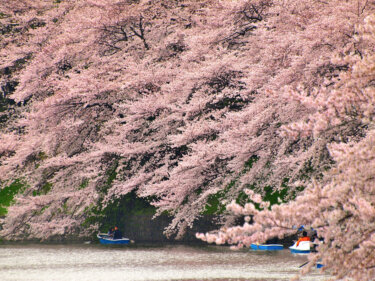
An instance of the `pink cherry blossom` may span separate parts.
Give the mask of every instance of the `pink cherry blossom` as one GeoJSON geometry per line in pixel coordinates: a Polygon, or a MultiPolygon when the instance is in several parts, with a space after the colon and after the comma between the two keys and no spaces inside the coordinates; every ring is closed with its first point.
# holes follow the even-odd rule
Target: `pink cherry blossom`
{"type": "Polygon", "coordinates": [[[223,230],[197,237],[211,242],[235,244],[239,246],[295,233],[295,225],[312,225],[325,240],[316,255],[339,278],[350,277],[360,280],[373,280],[373,183],[374,54],[374,2],[365,0],[332,1],[252,0],[230,1],[181,1],[75,0],[63,1],[1,1],[0,79],[1,86],[10,81],[18,81],[17,89],[7,97],[16,102],[7,113],[8,120],[0,126],[0,171],[1,187],[20,177],[27,182],[26,190],[18,195],[2,221],[1,236],[11,239],[44,239],[74,235],[87,235],[97,230],[99,225],[83,226],[95,206],[107,204],[133,191],[140,197],[151,198],[158,214],[168,211],[174,219],[165,231],[166,235],[182,235],[205,211],[215,198],[228,208],[223,212],[223,230]],[[287,181],[288,194],[273,206],[264,201],[267,186],[277,193],[283,190],[287,181]],[[248,217],[243,226],[233,226],[234,216],[229,212],[248,217]],[[235,201],[246,193],[249,200],[240,204],[235,201]],[[109,179],[109,171],[117,177],[109,179]]]}

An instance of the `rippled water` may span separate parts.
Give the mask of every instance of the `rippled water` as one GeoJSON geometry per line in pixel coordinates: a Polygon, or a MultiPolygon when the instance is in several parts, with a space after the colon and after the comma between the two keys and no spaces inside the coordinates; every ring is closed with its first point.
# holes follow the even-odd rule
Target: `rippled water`
{"type": "MultiPolygon", "coordinates": [[[[58,281],[77,280],[81,281],[130,280],[134,281],[141,280],[242,280],[287,280],[298,272],[298,267],[306,261],[306,257],[293,255],[287,250],[275,252],[232,251],[225,247],[213,246],[182,246],[178,245],[156,246],[134,245],[122,247],[110,247],[102,245],[36,245],[0,245],[0,281],[30,281],[34,280],[43,281],[58,281]]],[[[301,280],[323,280],[328,277],[317,269],[301,280]]]]}

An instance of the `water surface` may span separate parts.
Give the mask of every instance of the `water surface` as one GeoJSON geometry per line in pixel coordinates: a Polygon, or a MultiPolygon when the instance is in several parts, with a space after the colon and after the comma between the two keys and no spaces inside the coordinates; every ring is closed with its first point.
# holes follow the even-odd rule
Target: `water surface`
{"type": "MultiPolygon", "coordinates": [[[[110,247],[102,245],[49,245],[33,244],[31,245],[0,245],[0,281],[84,281],[129,280],[133,281],[144,280],[209,280],[213,281],[236,280],[247,280],[251,281],[260,280],[288,280],[298,272],[298,267],[307,260],[305,256],[292,255],[288,250],[273,252],[258,252],[249,250],[235,251],[230,250],[226,247],[214,246],[202,246],[162,245],[156,246],[136,245],[117,247],[110,247]]],[[[329,277],[316,268],[310,275],[301,280],[324,280],[329,277]]]]}

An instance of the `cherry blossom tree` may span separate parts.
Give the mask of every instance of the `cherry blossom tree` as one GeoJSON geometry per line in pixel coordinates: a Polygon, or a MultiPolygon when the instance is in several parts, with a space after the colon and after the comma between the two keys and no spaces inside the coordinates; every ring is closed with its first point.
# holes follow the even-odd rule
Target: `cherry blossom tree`
{"type": "MultiPolygon", "coordinates": [[[[13,69],[11,76],[3,78],[16,80],[18,84],[11,97],[17,104],[17,113],[7,123],[0,135],[0,176],[3,186],[22,176],[27,182],[28,188],[18,196],[3,220],[1,235],[10,239],[33,238],[47,239],[54,236],[85,235],[99,227],[83,228],[83,224],[97,206],[101,207],[133,191],[140,197],[149,198],[160,214],[166,210],[174,218],[166,234],[181,233],[211,206],[218,212],[229,202],[243,198],[245,189],[265,197],[267,187],[276,192],[287,191],[284,201],[293,199],[300,190],[291,184],[298,181],[305,185],[317,177],[317,186],[322,186],[322,173],[333,164],[326,144],[361,140],[368,130],[365,109],[361,120],[353,114],[348,126],[344,117],[336,118],[333,114],[340,98],[333,104],[328,98],[331,92],[341,92],[339,87],[349,79],[335,81],[355,64],[342,59],[349,53],[365,54],[371,45],[367,39],[357,39],[356,27],[375,7],[370,1],[267,1],[263,0],[223,1],[116,1],[112,0],[90,1],[50,1],[28,1],[19,12],[19,4],[1,3],[1,11],[8,16],[3,21],[17,25],[22,32],[2,34],[1,57],[5,59],[0,67],[13,69]],[[40,24],[26,28],[34,17],[40,24]],[[24,58],[24,63],[15,68],[15,60],[24,58]],[[324,112],[333,112],[329,117],[324,117],[324,112]]],[[[290,233],[279,228],[263,229],[256,223],[249,227],[264,230],[232,241],[242,243],[257,239],[290,233]]],[[[258,216],[273,216],[266,210],[258,216]]],[[[348,110],[344,107],[337,112],[344,113],[348,110]]],[[[310,186],[304,194],[309,194],[310,186]]]]}
{"type": "Polygon", "coordinates": [[[286,128],[289,134],[313,135],[316,139],[322,134],[332,131],[343,133],[356,127],[360,133],[349,139],[343,139],[341,143],[333,143],[328,147],[335,163],[332,169],[324,173],[323,181],[314,181],[294,200],[286,204],[270,206],[262,201],[262,197],[251,190],[246,190],[252,201],[242,206],[233,202],[227,206],[227,209],[237,215],[245,215],[248,222],[253,217],[253,225],[246,222],[243,226],[225,227],[216,233],[198,234],[200,239],[221,244],[227,242],[239,245],[248,245],[253,242],[265,241],[272,237],[293,234],[296,226],[305,225],[313,227],[324,242],[318,246],[318,252],[310,255],[310,263],[301,273],[305,273],[320,259],[337,279],[371,280],[375,277],[374,264],[374,218],[375,214],[373,193],[374,137],[373,123],[374,67],[374,29],[375,23],[374,14],[365,19],[364,24],[357,27],[359,36],[355,39],[368,47],[361,52],[355,52],[341,59],[337,58],[333,61],[347,64],[348,69],[309,96],[297,94],[302,102],[317,109],[310,117],[308,122],[299,122],[286,128]]]}

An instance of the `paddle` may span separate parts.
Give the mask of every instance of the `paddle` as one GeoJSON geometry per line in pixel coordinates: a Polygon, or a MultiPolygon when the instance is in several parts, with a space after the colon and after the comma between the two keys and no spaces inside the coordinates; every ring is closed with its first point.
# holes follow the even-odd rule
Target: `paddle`
{"type": "Polygon", "coordinates": [[[310,262],[308,261],[299,266],[299,268],[300,268],[304,266],[310,262]]]}

